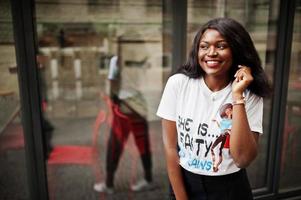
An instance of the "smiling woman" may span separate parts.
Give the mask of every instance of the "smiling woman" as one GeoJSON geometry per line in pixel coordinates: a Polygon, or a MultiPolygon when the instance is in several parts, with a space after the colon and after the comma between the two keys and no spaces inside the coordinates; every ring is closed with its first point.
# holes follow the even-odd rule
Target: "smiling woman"
{"type": "Polygon", "coordinates": [[[198,31],[194,39],[192,49],[186,64],[180,67],[177,74],[170,77],[166,85],[157,113],[162,120],[164,144],[167,163],[167,169],[172,190],[169,199],[226,199],[253,199],[250,185],[247,177],[245,168],[257,157],[257,146],[259,137],[263,132],[262,128],[263,106],[263,98],[270,90],[268,80],[262,68],[258,54],[248,33],[241,24],[230,18],[218,18],[209,21],[198,31]],[[181,122],[190,120],[189,127],[181,128],[181,122]],[[207,127],[202,131],[199,135],[199,127],[207,127]],[[262,85],[258,88],[258,84],[262,85]]]}
{"type": "Polygon", "coordinates": [[[201,39],[199,47],[198,57],[199,63],[203,71],[206,73],[204,77],[209,86],[209,82],[215,82],[215,79],[219,79],[221,84],[218,88],[214,88],[208,87],[212,90],[219,90],[223,88],[228,84],[229,80],[228,72],[232,65],[232,53],[230,48],[226,41],[223,37],[217,30],[213,29],[207,29],[204,33],[201,39]]]}

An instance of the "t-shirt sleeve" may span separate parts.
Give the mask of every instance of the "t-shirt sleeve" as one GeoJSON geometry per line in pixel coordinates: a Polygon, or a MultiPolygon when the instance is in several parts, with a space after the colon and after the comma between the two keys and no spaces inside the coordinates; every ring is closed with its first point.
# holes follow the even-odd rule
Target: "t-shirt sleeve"
{"type": "Polygon", "coordinates": [[[160,118],[166,119],[172,121],[176,121],[176,109],[177,101],[179,86],[179,81],[176,79],[180,76],[179,75],[175,75],[171,77],[170,77],[167,82],[161,98],[161,99],[157,112],[157,116],[162,117],[160,118]]]}
{"type": "Polygon", "coordinates": [[[257,132],[260,134],[264,133],[263,132],[263,98],[249,92],[248,98],[246,100],[246,110],[248,121],[251,131],[256,132],[257,132]]]}
{"type": "Polygon", "coordinates": [[[109,66],[108,79],[111,80],[115,80],[117,77],[118,72],[118,68],[117,64],[118,58],[117,56],[113,56],[110,60],[109,66]]]}

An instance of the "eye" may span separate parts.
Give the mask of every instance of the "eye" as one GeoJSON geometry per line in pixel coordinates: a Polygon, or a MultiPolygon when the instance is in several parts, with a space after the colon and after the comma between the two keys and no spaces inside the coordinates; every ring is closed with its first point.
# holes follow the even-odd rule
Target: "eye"
{"type": "Polygon", "coordinates": [[[224,43],[219,43],[217,44],[217,48],[222,50],[227,48],[228,47],[227,43],[222,42],[224,43]]]}
{"type": "Polygon", "coordinates": [[[204,43],[200,44],[199,49],[202,50],[206,50],[210,47],[209,46],[208,44],[202,44],[204,43]]]}

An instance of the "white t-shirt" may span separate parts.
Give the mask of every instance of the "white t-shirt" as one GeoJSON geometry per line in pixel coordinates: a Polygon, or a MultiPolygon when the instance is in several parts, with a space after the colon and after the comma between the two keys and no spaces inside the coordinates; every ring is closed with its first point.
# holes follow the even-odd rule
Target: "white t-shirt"
{"type": "MultiPolygon", "coordinates": [[[[212,92],[205,83],[203,78],[196,79],[190,78],[183,74],[177,74],[170,77],[165,87],[157,113],[159,117],[176,122],[178,135],[180,165],[187,170],[197,174],[208,175],[223,175],[232,173],[240,170],[234,163],[228,147],[224,146],[222,150],[222,161],[217,172],[213,172],[213,164],[211,152],[211,148],[216,140],[221,134],[225,134],[227,130],[231,129],[232,123],[232,118],[228,119],[223,111],[227,103],[232,108],[232,87],[231,83],[220,91],[212,92]]],[[[244,93],[246,104],[245,106],[249,125],[252,131],[262,134],[263,99],[255,95],[248,91],[244,93]]],[[[214,149],[215,155],[215,159],[218,159],[221,142],[214,149]]]]}
{"type": "Polygon", "coordinates": [[[119,70],[118,63],[117,65],[118,60],[118,56],[113,56],[110,60],[109,66],[108,79],[111,80],[116,80],[118,78],[119,70]]]}
{"type": "MultiPolygon", "coordinates": [[[[124,89],[124,82],[123,82],[117,84],[121,84],[120,88],[118,88],[118,91],[115,91],[119,98],[120,99],[126,101],[128,105],[130,105],[134,110],[140,114],[140,115],[145,116],[147,115],[147,110],[145,100],[141,93],[139,91],[132,87],[125,87],[124,89]]],[[[120,69],[118,65],[118,56],[114,55],[110,60],[108,76],[108,80],[113,81],[120,81],[121,79],[120,75],[127,75],[125,74],[120,74],[120,69]]],[[[124,110],[122,110],[126,113],[128,111],[124,110]]]]}

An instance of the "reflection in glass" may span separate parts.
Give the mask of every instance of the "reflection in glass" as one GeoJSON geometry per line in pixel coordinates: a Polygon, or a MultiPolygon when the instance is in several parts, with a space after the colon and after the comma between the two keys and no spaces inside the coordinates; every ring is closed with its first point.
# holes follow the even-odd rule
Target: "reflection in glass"
{"type": "Polygon", "coordinates": [[[293,33],[292,48],[290,62],[290,69],[286,109],[284,130],[283,135],[282,145],[280,185],[280,190],[287,190],[295,188],[301,185],[301,176],[300,172],[301,166],[299,156],[301,148],[300,143],[301,139],[300,135],[301,131],[301,126],[300,122],[301,118],[301,55],[301,32],[300,28],[301,22],[301,11],[300,13],[301,4],[299,0],[295,9],[295,15],[293,33]]]}
{"type": "MultiPolygon", "coordinates": [[[[155,115],[164,83],[163,77],[170,72],[171,48],[163,45],[163,35],[166,41],[170,38],[170,30],[163,29],[168,35],[162,33],[163,28],[162,1],[108,1],[104,0],[94,1],[48,1],[40,0],[36,2],[36,11],[39,51],[44,57],[43,63],[44,83],[40,80],[41,96],[48,97],[43,109],[43,116],[53,127],[51,136],[44,133],[50,139],[46,140],[45,145],[50,144],[47,162],[48,180],[49,189],[51,198],[60,199],[87,199],[87,195],[93,199],[97,199],[106,193],[95,192],[103,189],[101,183],[106,182],[108,186],[114,186],[114,192],[112,196],[121,199],[131,197],[138,199],[146,198],[155,192],[158,199],[164,198],[168,187],[162,145],[160,121],[155,115]],[[145,181],[151,182],[151,187],[144,193],[136,193],[142,186],[146,186],[145,181]],[[109,67],[115,61],[115,69],[109,67]]],[[[105,190],[111,194],[113,190],[105,190]]]]}
{"type": "Polygon", "coordinates": [[[0,2],[0,60],[0,164],[0,195],[1,199],[29,199],[26,176],[24,140],[23,130],[21,122],[19,93],[16,63],[16,59],[13,36],[13,29],[11,11],[10,2],[6,0],[0,2]]]}
{"type": "MultiPolygon", "coordinates": [[[[271,4],[267,4],[261,1],[246,1],[248,0],[230,1],[221,0],[213,1],[200,1],[188,0],[188,7],[187,38],[187,55],[191,46],[193,38],[199,27],[211,18],[220,17],[230,17],[235,19],[245,26],[250,34],[261,59],[263,67],[268,74],[272,75],[274,67],[274,60],[273,58],[275,50],[275,39],[276,28],[275,24],[269,23],[277,20],[277,13],[275,14],[275,10],[278,10],[277,3],[279,1],[272,1],[271,4]],[[268,55],[269,59],[265,57],[268,55]]],[[[270,115],[264,115],[264,134],[260,138],[260,152],[255,160],[248,169],[248,173],[252,188],[259,188],[264,186],[266,182],[266,167],[269,132],[267,131],[269,126],[268,122],[269,122],[270,115]]],[[[268,98],[264,103],[264,113],[270,113],[271,102],[268,98]]],[[[271,81],[273,77],[269,77],[271,81]]]]}

